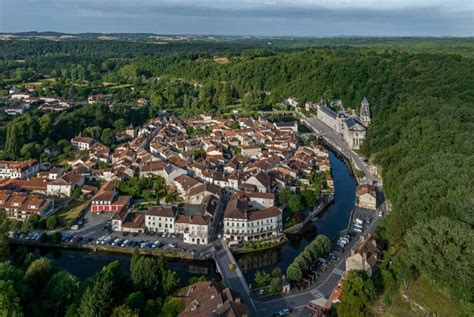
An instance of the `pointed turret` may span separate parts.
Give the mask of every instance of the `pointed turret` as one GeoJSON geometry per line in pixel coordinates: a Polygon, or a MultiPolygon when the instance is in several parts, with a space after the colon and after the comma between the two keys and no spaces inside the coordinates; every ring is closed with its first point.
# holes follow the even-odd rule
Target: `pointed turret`
{"type": "Polygon", "coordinates": [[[360,105],[360,110],[359,115],[361,122],[365,125],[363,126],[368,127],[371,123],[371,118],[370,105],[366,97],[364,97],[360,105]]]}

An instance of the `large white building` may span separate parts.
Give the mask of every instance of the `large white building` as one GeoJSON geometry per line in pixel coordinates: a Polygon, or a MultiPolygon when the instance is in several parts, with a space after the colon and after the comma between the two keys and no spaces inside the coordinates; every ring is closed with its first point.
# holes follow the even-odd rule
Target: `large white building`
{"type": "Polygon", "coordinates": [[[175,233],[176,212],[174,208],[168,207],[157,206],[149,209],[145,216],[145,226],[148,231],[167,233],[175,233]]]}
{"type": "Polygon", "coordinates": [[[360,105],[360,116],[351,116],[342,110],[336,113],[322,98],[317,106],[317,117],[332,129],[341,134],[344,140],[351,149],[360,149],[365,139],[366,129],[371,122],[370,106],[365,96],[360,105]]]}
{"type": "Polygon", "coordinates": [[[264,199],[263,195],[274,195],[263,193],[242,193],[240,192],[233,195],[227,205],[224,216],[224,238],[228,240],[241,241],[256,241],[278,235],[282,232],[282,210],[273,205],[273,199],[264,199]],[[272,201],[272,205],[268,206],[272,201]]]}
{"type": "Polygon", "coordinates": [[[27,161],[0,161],[0,179],[10,178],[21,179],[28,179],[36,175],[39,171],[39,166],[38,161],[34,160],[29,160],[27,161]]]}
{"type": "Polygon", "coordinates": [[[191,244],[208,244],[210,241],[210,232],[212,219],[208,216],[204,216],[198,215],[193,216],[179,215],[176,220],[176,225],[175,229],[176,233],[183,234],[183,242],[191,244]]]}

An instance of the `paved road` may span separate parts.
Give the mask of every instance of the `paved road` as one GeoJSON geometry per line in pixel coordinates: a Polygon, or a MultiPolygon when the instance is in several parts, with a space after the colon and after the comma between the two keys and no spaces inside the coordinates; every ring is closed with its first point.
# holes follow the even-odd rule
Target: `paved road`
{"type": "Polygon", "coordinates": [[[379,180],[371,174],[368,167],[355,151],[349,149],[347,145],[344,141],[341,135],[322,122],[322,121],[315,117],[306,117],[301,120],[306,124],[306,125],[316,132],[317,136],[321,136],[332,145],[339,151],[348,158],[355,164],[357,168],[363,172],[366,178],[372,182],[379,180]]]}
{"type": "Polygon", "coordinates": [[[214,258],[217,266],[227,286],[233,290],[238,292],[243,300],[248,306],[251,312],[251,316],[255,316],[256,308],[253,300],[250,295],[250,291],[247,282],[244,277],[235,259],[230,251],[226,245],[221,240],[217,240],[214,244],[219,250],[214,253],[214,258]],[[229,264],[233,264],[235,267],[234,271],[228,269],[229,264]]]}
{"type": "MultiPolygon", "coordinates": [[[[308,316],[308,312],[304,307],[311,301],[323,297],[328,298],[332,291],[337,285],[338,282],[345,270],[345,259],[350,253],[351,248],[355,245],[359,237],[359,235],[352,239],[350,243],[346,247],[340,256],[338,261],[332,263],[326,270],[321,277],[319,277],[317,282],[308,289],[300,293],[267,301],[263,301],[253,300],[253,304],[256,309],[252,311],[252,316],[269,316],[291,305],[295,308],[291,316],[308,316]]],[[[376,219],[367,227],[363,233],[365,235],[374,231],[378,223],[378,218],[374,218],[376,219]]]]}

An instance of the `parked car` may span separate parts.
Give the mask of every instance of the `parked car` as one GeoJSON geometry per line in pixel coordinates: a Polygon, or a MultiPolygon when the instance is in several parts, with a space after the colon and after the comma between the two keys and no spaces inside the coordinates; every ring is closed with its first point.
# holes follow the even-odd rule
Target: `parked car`
{"type": "Polygon", "coordinates": [[[71,226],[71,230],[78,230],[79,229],[79,225],[78,224],[74,224],[76,225],[71,226]]]}
{"type": "Polygon", "coordinates": [[[290,311],[288,308],[284,308],[286,309],[282,309],[278,314],[280,316],[285,316],[289,315],[290,311]]]}
{"type": "Polygon", "coordinates": [[[229,271],[231,271],[235,270],[235,265],[233,263],[229,263],[228,266],[229,271]]]}

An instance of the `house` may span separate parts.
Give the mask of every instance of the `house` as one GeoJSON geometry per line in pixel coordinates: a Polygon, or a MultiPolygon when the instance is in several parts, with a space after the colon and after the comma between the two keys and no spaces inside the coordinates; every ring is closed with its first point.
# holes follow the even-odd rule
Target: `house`
{"type": "Polygon", "coordinates": [[[184,301],[185,309],[177,316],[182,317],[200,317],[204,316],[227,317],[249,317],[250,313],[248,307],[241,299],[239,294],[229,288],[225,288],[222,283],[211,281],[202,281],[191,285],[188,287],[183,289],[178,295],[180,299],[184,301]]]}
{"type": "Polygon", "coordinates": [[[146,230],[156,232],[160,232],[175,233],[175,227],[176,217],[177,213],[175,207],[170,207],[156,206],[149,209],[145,214],[145,226],[146,230]]]}
{"type": "Polygon", "coordinates": [[[107,97],[107,95],[101,94],[96,94],[94,95],[90,95],[88,98],[88,104],[94,104],[103,100],[107,97]]]}
{"type": "Polygon", "coordinates": [[[247,193],[240,192],[233,195],[227,205],[224,216],[224,238],[228,240],[243,241],[252,241],[265,239],[280,234],[282,230],[282,210],[273,206],[265,208],[256,202],[256,197],[253,197],[247,193]]]}
{"type": "Polygon", "coordinates": [[[112,219],[112,230],[117,231],[123,232],[140,233],[144,233],[145,229],[144,224],[145,215],[143,213],[133,212],[129,212],[128,206],[123,206],[120,211],[116,213],[112,219]]]}
{"type": "Polygon", "coordinates": [[[179,215],[176,220],[175,225],[175,232],[183,234],[183,242],[191,244],[208,244],[210,241],[210,228],[212,220],[209,216],[203,216],[199,215],[193,216],[179,215]]]}
{"type": "Polygon", "coordinates": [[[357,186],[356,191],[356,199],[357,205],[358,207],[367,209],[376,210],[377,207],[376,192],[374,185],[364,184],[362,185],[357,186]]]}
{"type": "Polygon", "coordinates": [[[131,137],[131,138],[135,138],[136,134],[135,129],[132,123],[125,129],[125,134],[131,137]]]}
{"type": "Polygon", "coordinates": [[[130,196],[119,196],[115,189],[115,181],[109,181],[103,185],[100,189],[94,196],[91,201],[91,212],[97,212],[99,213],[103,211],[119,212],[124,206],[128,206],[130,202],[131,198],[130,196]]]}
{"type": "Polygon", "coordinates": [[[298,126],[296,121],[293,121],[289,122],[275,122],[274,125],[277,130],[287,132],[292,132],[296,133],[298,130],[298,126]]]}
{"type": "Polygon", "coordinates": [[[78,136],[71,139],[71,143],[72,147],[78,150],[89,150],[91,147],[95,142],[94,138],[78,136]]]}
{"type": "Polygon", "coordinates": [[[47,195],[54,196],[61,196],[70,197],[75,188],[83,186],[85,181],[85,177],[78,173],[70,172],[47,184],[47,195]]]}
{"type": "Polygon", "coordinates": [[[221,194],[221,188],[217,186],[209,184],[206,184],[208,183],[197,186],[196,186],[190,189],[187,195],[187,202],[190,204],[201,204],[205,198],[211,195],[217,198],[219,198],[221,194]]]}
{"type": "Polygon", "coordinates": [[[35,214],[42,216],[46,215],[54,209],[54,200],[46,198],[42,196],[34,194],[29,194],[22,192],[18,192],[0,191],[0,209],[4,209],[7,217],[13,219],[20,220],[24,220],[28,219],[30,215],[35,214]]]}
{"type": "Polygon", "coordinates": [[[373,267],[375,266],[380,259],[382,251],[377,245],[376,238],[370,235],[366,238],[361,236],[357,242],[353,249],[351,249],[351,254],[346,259],[346,271],[355,270],[363,270],[367,271],[368,275],[371,276],[373,267]]]}
{"type": "Polygon", "coordinates": [[[39,165],[37,160],[19,161],[10,161],[0,160],[0,179],[11,178],[27,179],[32,177],[36,175],[39,171],[39,165]]]}
{"type": "Polygon", "coordinates": [[[260,155],[261,151],[261,147],[257,145],[245,145],[241,146],[241,155],[243,155],[245,157],[257,157],[260,155]]]}
{"type": "Polygon", "coordinates": [[[258,173],[248,178],[241,186],[243,186],[246,192],[250,192],[252,191],[257,192],[261,192],[265,193],[270,191],[271,185],[271,178],[265,172],[261,171],[258,173]]]}
{"type": "Polygon", "coordinates": [[[155,160],[157,161],[150,161],[146,162],[141,166],[140,171],[140,176],[143,177],[147,177],[160,176],[164,178],[166,178],[165,169],[168,164],[160,160],[155,160]]]}
{"type": "Polygon", "coordinates": [[[176,188],[181,194],[184,198],[187,196],[189,191],[193,188],[203,184],[197,180],[187,175],[184,175],[184,174],[174,178],[174,184],[176,188]]]}

